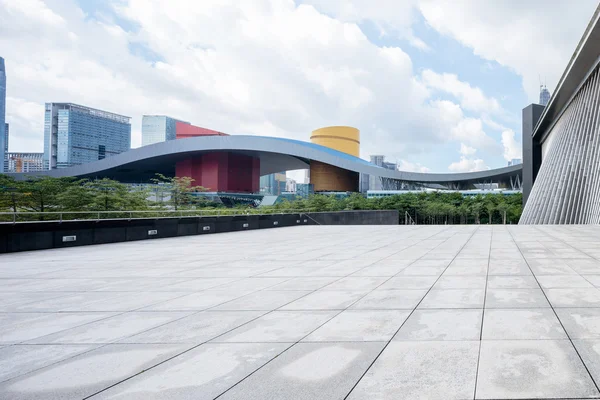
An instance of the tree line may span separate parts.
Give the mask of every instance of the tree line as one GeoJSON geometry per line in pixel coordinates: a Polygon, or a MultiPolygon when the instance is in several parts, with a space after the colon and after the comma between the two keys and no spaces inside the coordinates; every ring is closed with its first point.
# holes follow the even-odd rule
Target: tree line
{"type": "MultiPolygon", "coordinates": [[[[147,185],[133,186],[109,179],[92,179],[56,178],[39,176],[23,181],[17,181],[6,175],[0,175],[0,212],[32,212],[39,216],[34,219],[46,219],[41,214],[51,212],[102,212],[172,210],[199,210],[221,208],[222,204],[211,201],[200,194],[207,189],[194,184],[194,179],[187,177],[168,177],[156,174],[154,190],[150,190],[147,185]],[[157,197],[157,190],[162,192],[157,197]]],[[[492,194],[464,197],[458,192],[432,192],[410,193],[378,198],[367,198],[358,193],[345,197],[327,196],[318,194],[292,200],[285,200],[278,204],[257,209],[247,205],[241,205],[236,208],[252,213],[282,212],[286,210],[327,211],[358,210],[399,210],[401,223],[432,224],[465,224],[469,223],[514,224],[518,222],[522,211],[522,198],[520,194],[507,196],[500,194],[492,194]]]]}
{"type": "Polygon", "coordinates": [[[472,196],[464,196],[460,193],[436,191],[437,192],[408,193],[385,197],[375,198],[366,198],[359,194],[353,194],[345,198],[339,198],[332,196],[315,195],[308,198],[282,202],[271,207],[275,209],[293,209],[298,210],[309,209],[313,211],[370,210],[398,210],[400,214],[400,223],[433,224],[478,224],[482,223],[501,224],[517,224],[522,212],[522,194],[507,195],[499,194],[491,194],[472,196]]]}
{"type": "Polygon", "coordinates": [[[158,174],[153,180],[160,188],[167,201],[158,201],[152,200],[152,192],[146,185],[138,186],[125,184],[109,179],[92,179],[58,178],[43,176],[38,176],[22,181],[18,181],[7,175],[0,175],[0,212],[29,212],[36,213],[57,212],[128,211],[133,210],[140,211],[157,209],[184,209],[200,207],[217,207],[218,203],[210,202],[205,197],[196,195],[207,189],[193,184],[194,180],[188,177],[173,178],[158,174]]]}

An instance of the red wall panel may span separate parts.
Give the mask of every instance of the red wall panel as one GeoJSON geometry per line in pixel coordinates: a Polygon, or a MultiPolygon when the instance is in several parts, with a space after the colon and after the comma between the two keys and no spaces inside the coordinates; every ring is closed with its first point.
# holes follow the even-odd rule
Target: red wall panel
{"type": "Polygon", "coordinates": [[[227,134],[220,132],[196,126],[182,122],[176,121],[176,139],[180,139],[185,138],[201,136],[228,136],[227,134]]]}
{"type": "Polygon", "coordinates": [[[194,185],[202,186],[210,191],[240,193],[257,193],[259,190],[260,166],[260,159],[256,157],[226,152],[214,152],[191,158],[186,160],[180,161],[176,164],[176,176],[180,177],[187,176],[195,180],[194,185]]]}

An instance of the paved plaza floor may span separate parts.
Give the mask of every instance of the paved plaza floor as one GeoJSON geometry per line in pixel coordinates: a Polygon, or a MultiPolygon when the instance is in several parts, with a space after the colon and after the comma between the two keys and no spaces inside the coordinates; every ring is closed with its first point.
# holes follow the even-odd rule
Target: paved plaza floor
{"type": "Polygon", "coordinates": [[[266,400],[365,399],[600,399],[600,226],[306,226],[103,245],[0,255],[0,399],[249,399],[266,400]]]}

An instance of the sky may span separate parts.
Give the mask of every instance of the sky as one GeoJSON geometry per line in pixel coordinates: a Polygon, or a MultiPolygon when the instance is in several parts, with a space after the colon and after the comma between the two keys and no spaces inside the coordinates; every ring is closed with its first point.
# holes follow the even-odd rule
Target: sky
{"type": "Polygon", "coordinates": [[[596,0],[487,0],[169,0],[0,0],[0,54],[7,62],[7,121],[10,125],[10,151],[43,151],[44,102],[72,102],[132,117],[132,147],[141,146],[141,119],[144,114],[168,115],[210,129],[235,134],[276,136],[309,141],[311,131],[324,126],[349,125],[361,130],[361,158],[380,153],[406,171],[463,172],[506,166],[509,159],[521,157],[521,109],[539,99],[540,81],[553,91],[598,4],[596,0]]]}

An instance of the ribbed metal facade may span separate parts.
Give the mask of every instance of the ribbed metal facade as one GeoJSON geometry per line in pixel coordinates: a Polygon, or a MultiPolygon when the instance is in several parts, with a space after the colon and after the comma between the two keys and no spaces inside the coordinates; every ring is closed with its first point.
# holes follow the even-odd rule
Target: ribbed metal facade
{"type": "Polygon", "coordinates": [[[562,114],[551,128],[546,137],[548,149],[544,148],[541,166],[519,224],[600,224],[600,76],[596,67],[562,114]]]}

